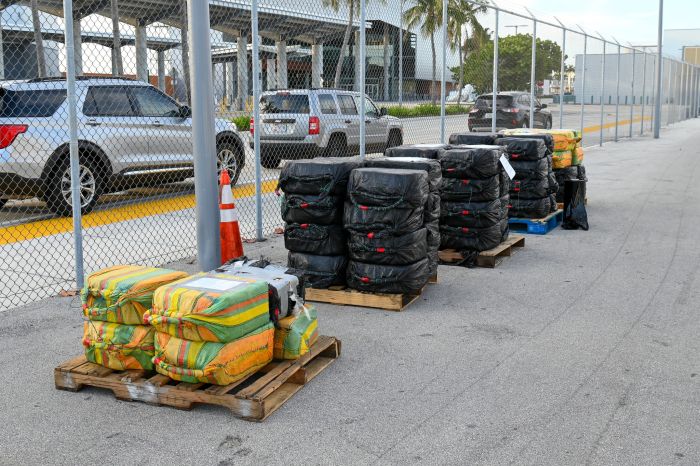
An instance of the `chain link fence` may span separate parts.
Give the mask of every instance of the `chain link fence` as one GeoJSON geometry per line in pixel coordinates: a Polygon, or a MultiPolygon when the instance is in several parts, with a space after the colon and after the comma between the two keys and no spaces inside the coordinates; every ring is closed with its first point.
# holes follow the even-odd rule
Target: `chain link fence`
{"type": "MultiPolygon", "coordinates": [[[[209,167],[207,156],[216,156],[217,177],[226,171],[234,188],[243,238],[257,241],[274,234],[281,226],[280,199],[274,191],[281,166],[297,158],[382,154],[386,147],[407,143],[441,143],[453,132],[521,127],[579,129],[587,146],[648,134],[656,117],[663,127],[698,115],[700,74],[697,66],[664,56],[661,71],[661,94],[657,96],[658,58],[655,48],[631,46],[518,6],[506,9],[472,0],[210,0],[208,4],[188,4],[187,0],[65,0],[3,1],[0,6],[0,207],[0,310],[75,288],[83,272],[121,263],[158,265],[197,255],[198,199],[195,195],[194,166],[209,167]],[[203,49],[192,48],[192,26],[201,24],[189,14],[208,10],[210,66],[190,66],[203,49]],[[205,111],[215,116],[211,125],[198,134],[193,113],[205,111]],[[194,142],[200,134],[208,134],[214,154],[209,154],[194,142]],[[208,79],[204,101],[193,102],[193,87],[202,85],[208,79]],[[73,199],[80,199],[81,209],[73,208],[73,199]]],[[[217,231],[218,218],[209,218],[208,231],[217,231]]]]}

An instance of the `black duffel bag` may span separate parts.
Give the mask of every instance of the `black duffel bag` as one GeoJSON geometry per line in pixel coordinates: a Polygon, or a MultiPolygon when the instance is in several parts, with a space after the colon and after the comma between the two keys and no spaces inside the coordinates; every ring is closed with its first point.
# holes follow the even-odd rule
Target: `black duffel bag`
{"type": "Polygon", "coordinates": [[[550,171],[547,157],[536,160],[511,160],[510,163],[515,171],[515,175],[514,180],[530,179],[532,178],[543,179],[548,177],[550,171]]]}
{"type": "Polygon", "coordinates": [[[324,256],[295,252],[290,251],[288,255],[288,267],[293,270],[295,274],[299,273],[303,275],[304,279],[304,283],[312,288],[327,288],[331,286],[338,286],[345,285],[346,281],[346,272],[348,260],[347,256],[343,255],[335,256],[324,256]]]}
{"type": "Polygon", "coordinates": [[[404,265],[416,262],[428,256],[427,233],[426,228],[421,228],[413,232],[398,236],[381,233],[376,234],[368,233],[350,233],[348,241],[349,258],[353,260],[368,263],[390,265],[404,265]]]}
{"type": "Polygon", "coordinates": [[[440,223],[446,225],[458,227],[467,227],[482,228],[489,227],[499,222],[502,217],[501,199],[497,199],[489,202],[455,202],[445,201],[441,203],[440,223]]]}
{"type": "MultiPolygon", "coordinates": [[[[536,219],[543,218],[550,214],[552,211],[552,200],[550,196],[548,196],[538,199],[525,199],[515,198],[511,196],[510,200],[508,213],[509,217],[536,219]]],[[[554,205],[554,209],[556,209],[556,202],[554,205]]]]}
{"type": "Polygon", "coordinates": [[[285,194],[282,200],[281,212],[283,220],[287,223],[311,223],[323,225],[328,225],[342,222],[343,201],[341,197],[328,195],[292,194],[285,194]]]}
{"type": "Polygon", "coordinates": [[[382,158],[366,159],[364,164],[366,168],[408,169],[409,170],[424,170],[428,175],[428,187],[430,192],[437,192],[440,188],[440,182],[442,177],[441,166],[437,160],[415,157],[384,157],[382,158]]]}
{"type": "Polygon", "coordinates": [[[464,132],[466,133],[456,133],[449,135],[449,145],[494,145],[496,140],[501,136],[495,133],[464,132]]]}
{"type": "Polygon", "coordinates": [[[329,256],[330,255],[343,255],[347,253],[347,233],[341,224],[326,225],[290,223],[285,226],[284,235],[285,248],[290,251],[329,256]]]}
{"type": "Polygon", "coordinates": [[[422,227],[424,223],[424,206],[413,208],[389,208],[360,205],[355,204],[349,200],[345,202],[344,215],[344,225],[346,229],[352,232],[363,232],[370,233],[400,235],[412,232],[422,227]]]}
{"type": "Polygon", "coordinates": [[[385,157],[413,157],[429,159],[437,159],[438,151],[448,146],[444,144],[415,144],[413,145],[405,145],[387,148],[385,151],[385,157]]]}
{"type": "Polygon", "coordinates": [[[318,195],[327,194],[340,195],[344,196],[351,171],[362,166],[362,161],[358,157],[348,158],[321,158],[287,161],[281,171],[277,188],[286,193],[297,194],[313,194],[318,195]]]}
{"type": "Polygon", "coordinates": [[[491,249],[499,245],[503,236],[501,223],[499,222],[489,227],[481,228],[454,227],[447,225],[440,225],[441,241],[441,249],[454,249],[458,251],[472,250],[473,251],[483,251],[491,249]]]}
{"type": "Polygon", "coordinates": [[[404,293],[408,294],[417,293],[426,285],[431,275],[428,257],[409,265],[387,265],[371,264],[349,260],[347,271],[347,282],[349,287],[361,291],[381,293],[404,293]]]}
{"type": "Polygon", "coordinates": [[[506,137],[497,140],[497,143],[503,147],[511,162],[530,160],[538,160],[547,157],[548,153],[546,144],[542,139],[536,138],[522,137],[520,135],[516,136],[506,137]]]}
{"type": "Polygon", "coordinates": [[[478,202],[492,201],[500,197],[500,189],[499,174],[485,179],[464,179],[442,178],[441,197],[443,201],[455,201],[478,202]]]}
{"type": "Polygon", "coordinates": [[[357,205],[362,206],[388,208],[386,209],[422,207],[426,204],[428,193],[428,175],[425,171],[419,170],[376,168],[361,168],[355,170],[351,173],[347,191],[347,198],[357,205]]]}
{"type": "Polygon", "coordinates": [[[480,179],[489,178],[499,174],[500,170],[500,164],[499,159],[503,152],[499,146],[483,146],[456,146],[441,150],[438,156],[442,169],[442,174],[443,178],[467,179],[480,179]]]}
{"type": "Polygon", "coordinates": [[[511,199],[517,198],[528,199],[538,199],[549,195],[550,193],[549,189],[550,183],[548,178],[540,179],[535,178],[531,179],[514,180],[511,187],[510,194],[511,199]]]}

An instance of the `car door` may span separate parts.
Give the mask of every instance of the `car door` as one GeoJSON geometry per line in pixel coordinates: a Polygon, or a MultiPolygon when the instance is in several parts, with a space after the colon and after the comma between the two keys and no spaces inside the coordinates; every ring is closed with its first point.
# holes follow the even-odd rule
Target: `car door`
{"type": "Polygon", "coordinates": [[[337,98],[344,124],[346,128],[346,138],[348,147],[355,149],[359,147],[359,125],[360,119],[356,105],[352,95],[348,94],[338,94],[337,98]]]}
{"type": "Polygon", "coordinates": [[[172,165],[189,164],[193,163],[192,148],[192,129],[191,118],[181,116],[180,107],[175,101],[152,86],[132,86],[130,91],[139,116],[145,121],[149,128],[149,156],[148,165],[172,165]]]}
{"type": "MultiPolygon", "coordinates": [[[[384,138],[381,132],[382,129],[379,120],[379,113],[376,107],[370,99],[365,96],[365,139],[366,147],[375,147],[381,144],[384,138]]],[[[362,97],[360,96],[353,96],[359,112],[362,97]]]]}
{"type": "Polygon", "coordinates": [[[536,97],[534,101],[535,105],[535,127],[540,128],[545,128],[546,119],[546,115],[542,111],[542,104],[536,97]]]}

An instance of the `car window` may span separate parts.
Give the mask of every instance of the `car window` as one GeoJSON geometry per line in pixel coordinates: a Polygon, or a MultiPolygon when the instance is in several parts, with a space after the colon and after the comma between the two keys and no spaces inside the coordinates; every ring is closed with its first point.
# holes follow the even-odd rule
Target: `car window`
{"type": "MultiPolygon", "coordinates": [[[[492,102],[493,97],[489,95],[485,96],[481,96],[477,98],[476,104],[475,104],[477,108],[491,108],[492,102]]],[[[510,96],[503,96],[499,95],[497,98],[497,108],[508,107],[512,106],[513,98],[510,96]]]]}
{"type": "Polygon", "coordinates": [[[318,97],[320,109],[322,114],[337,114],[337,107],[334,99],[332,95],[328,94],[319,94],[318,97]]]}
{"type": "Polygon", "coordinates": [[[0,89],[0,117],[4,118],[19,117],[48,117],[54,114],[58,108],[62,105],[66,98],[66,90],[55,89],[49,90],[9,91],[11,90],[0,89]]]}
{"type": "Polygon", "coordinates": [[[95,86],[89,88],[83,107],[83,113],[87,116],[137,116],[130,99],[127,86],[95,86]]]}
{"type": "Polygon", "coordinates": [[[341,113],[344,115],[357,115],[358,113],[353,97],[349,95],[338,95],[338,99],[340,107],[341,113]]]}
{"type": "Polygon", "coordinates": [[[521,104],[529,106],[530,104],[530,96],[528,95],[522,95],[521,98],[521,104]]]}
{"type": "Polygon", "coordinates": [[[180,113],[180,108],[175,102],[154,88],[142,86],[132,86],[131,89],[132,96],[141,116],[152,117],[177,117],[180,113]]]}
{"type": "Polygon", "coordinates": [[[380,116],[380,113],[378,109],[372,100],[365,96],[365,114],[368,115],[378,117],[380,116]]]}
{"type": "Polygon", "coordinates": [[[296,114],[309,114],[309,103],[308,96],[303,94],[291,94],[284,92],[279,92],[281,93],[263,95],[260,99],[260,111],[264,114],[277,114],[281,113],[296,114]]]}

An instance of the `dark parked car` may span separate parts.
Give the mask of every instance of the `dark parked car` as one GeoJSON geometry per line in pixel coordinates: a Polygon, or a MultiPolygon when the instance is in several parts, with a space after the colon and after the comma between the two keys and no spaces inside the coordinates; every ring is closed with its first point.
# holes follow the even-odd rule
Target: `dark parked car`
{"type": "MultiPolygon", "coordinates": [[[[523,128],[530,128],[530,94],[523,92],[501,92],[497,94],[496,130],[506,129],[523,128]]],[[[493,94],[485,94],[479,96],[469,114],[468,121],[468,131],[491,131],[493,111],[492,106],[493,94]]],[[[550,129],[552,125],[552,117],[550,112],[546,110],[547,106],[535,99],[534,114],[534,128],[550,129]]]]}

